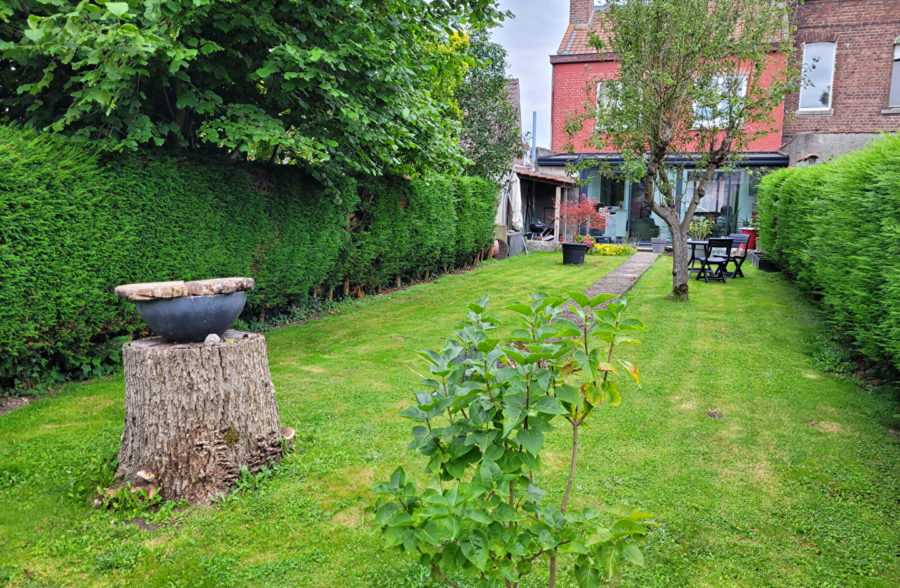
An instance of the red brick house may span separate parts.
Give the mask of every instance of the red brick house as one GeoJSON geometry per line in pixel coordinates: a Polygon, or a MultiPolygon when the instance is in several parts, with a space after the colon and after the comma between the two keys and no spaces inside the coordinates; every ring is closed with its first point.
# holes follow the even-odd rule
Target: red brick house
{"type": "Polygon", "coordinates": [[[900,131],[900,0],[806,0],[796,8],[796,54],[811,84],[786,98],[785,108],[789,115],[783,133],[783,151],[789,155],[791,166],[816,163],[865,146],[878,133],[900,131]]]}
{"type": "MultiPolygon", "coordinates": [[[[878,132],[900,130],[900,0],[806,0],[795,12],[797,28],[797,60],[804,60],[808,84],[797,94],[789,95],[773,114],[777,124],[769,134],[751,143],[741,158],[740,169],[732,173],[719,173],[697,212],[715,219],[721,232],[731,232],[751,223],[756,206],[754,169],[764,170],[804,161],[811,163],[863,146],[878,132]]],[[[572,158],[589,157],[615,164],[622,159],[615,153],[598,151],[583,144],[594,124],[589,120],[573,141],[563,130],[569,113],[578,111],[585,101],[595,100],[602,81],[615,78],[618,66],[613,55],[600,53],[588,46],[588,33],[592,30],[602,36],[602,14],[608,0],[570,0],[569,23],[556,53],[549,57],[553,69],[551,126],[553,155],[539,159],[542,165],[562,165],[572,158]],[[565,153],[570,143],[575,154],[565,153]]],[[[666,225],[643,204],[642,185],[597,177],[582,190],[615,213],[605,235],[645,240],[659,231],[666,237],[666,225]]],[[[686,168],[682,178],[675,178],[680,190],[690,192],[686,168]]],[[[772,69],[779,68],[773,53],[772,69]]]]}

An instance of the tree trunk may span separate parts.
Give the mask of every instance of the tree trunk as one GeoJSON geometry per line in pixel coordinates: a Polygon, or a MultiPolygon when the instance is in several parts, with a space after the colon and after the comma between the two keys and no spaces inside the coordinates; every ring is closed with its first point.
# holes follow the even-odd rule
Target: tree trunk
{"type": "Polygon", "coordinates": [[[673,288],[672,293],[673,297],[685,300],[689,299],[689,290],[688,281],[690,277],[688,268],[689,254],[689,247],[686,242],[688,236],[681,229],[680,225],[670,226],[672,236],[673,254],[673,288]]]}
{"type": "Polygon", "coordinates": [[[211,499],[228,491],[240,474],[243,465],[256,474],[269,460],[280,461],[284,440],[293,436],[293,430],[281,427],[267,360],[265,340],[262,335],[229,330],[224,334],[221,342],[176,344],[166,342],[160,337],[146,338],[126,344],[123,349],[126,388],[124,433],[118,458],[118,471],[122,481],[138,486],[156,486],[165,498],[208,504],[211,499]]]}

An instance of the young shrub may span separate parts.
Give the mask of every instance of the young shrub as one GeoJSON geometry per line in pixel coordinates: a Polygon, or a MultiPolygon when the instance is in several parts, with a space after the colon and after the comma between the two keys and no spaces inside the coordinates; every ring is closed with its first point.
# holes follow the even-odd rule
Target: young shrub
{"type": "Polygon", "coordinates": [[[455,336],[440,350],[419,352],[432,373],[415,390],[416,405],[400,413],[414,422],[410,447],[428,457],[428,483],[422,489],[399,467],[388,481],[375,485],[374,523],[382,531],[387,545],[414,557],[452,587],[450,575],[464,574],[480,580],[482,586],[517,586],[541,560],[549,564],[549,587],[556,585],[557,557],[564,555],[573,563],[574,578],[563,581],[564,585],[598,586],[603,578],[611,578],[624,560],[642,566],[643,557],[638,546],[646,537],[653,516],[637,508],[620,505],[606,509],[613,524],[602,526],[603,513],[595,508],[568,509],[577,464],[579,428],[589,416],[619,405],[622,398],[616,378],[625,372],[640,384],[639,370],[625,360],[612,361],[620,345],[639,342],[631,336],[644,328],[639,321],[623,317],[627,302],[611,303],[605,310],[598,307],[613,297],[604,293],[592,299],[579,292],[569,293],[577,304],[571,308],[581,323],[561,318],[563,300],[537,293],[526,303],[508,307],[520,316],[520,324],[505,344],[495,334],[501,320],[487,313],[487,297],[468,306],[466,318],[454,332],[455,336]],[[540,458],[546,434],[558,423],[565,423],[572,434],[570,466],[564,494],[559,505],[548,501],[540,483],[540,458]]]}

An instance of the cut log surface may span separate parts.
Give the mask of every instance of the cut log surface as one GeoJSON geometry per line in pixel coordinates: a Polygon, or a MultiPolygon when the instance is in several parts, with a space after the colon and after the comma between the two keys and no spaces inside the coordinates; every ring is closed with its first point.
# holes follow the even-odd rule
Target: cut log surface
{"type": "Polygon", "coordinates": [[[126,344],[123,349],[126,389],[125,425],[118,460],[121,480],[144,487],[149,475],[166,499],[186,499],[192,503],[208,504],[211,499],[228,491],[239,476],[243,465],[255,474],[270,460],[278,461],[282,453],[283,439],[288,433],[281,426],[267,359],[265,339],[262,335],[229,330],[219,342],[171,344],[158,337],[146,338],[126,344]]]}

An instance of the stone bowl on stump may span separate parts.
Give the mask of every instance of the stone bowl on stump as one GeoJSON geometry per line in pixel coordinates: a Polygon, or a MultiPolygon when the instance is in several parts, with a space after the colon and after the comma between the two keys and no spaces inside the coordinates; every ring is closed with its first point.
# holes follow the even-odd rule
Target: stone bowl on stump
{"type": "Polygon", "coordinates": [[[184,282],[178,281],[119,285],[115,290],[116,295],[135,302],[137,311],[151,329],[170,343],[203,342],[209,334],[220,336],[229,329],[240,314],[246,301],[246,291],[255,287],[253,278],[233,277],[184,282]]]}

